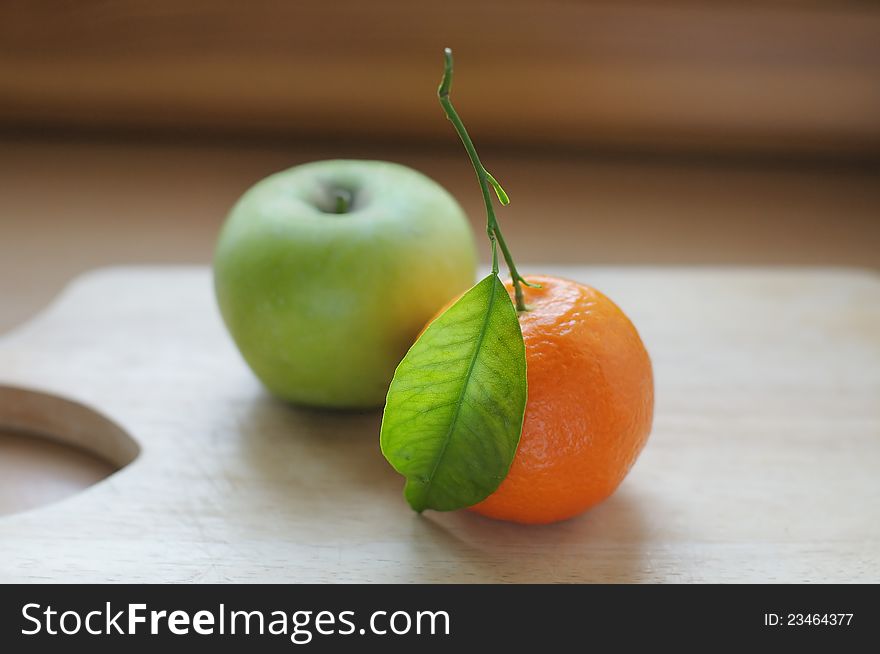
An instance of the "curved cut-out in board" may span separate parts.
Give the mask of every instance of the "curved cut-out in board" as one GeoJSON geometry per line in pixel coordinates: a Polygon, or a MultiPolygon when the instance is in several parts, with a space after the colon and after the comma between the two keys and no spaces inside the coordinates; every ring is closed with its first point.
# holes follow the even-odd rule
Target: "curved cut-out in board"
{"type": "Polygon", "coordinates": [[[136,442],[118,425],[97,411],[75,401],[39,391],[10,386],[0,385],[0,515],[16,513],[52,503],[88,488],[124,467],[137,458],[140,449],[136,442]]]}

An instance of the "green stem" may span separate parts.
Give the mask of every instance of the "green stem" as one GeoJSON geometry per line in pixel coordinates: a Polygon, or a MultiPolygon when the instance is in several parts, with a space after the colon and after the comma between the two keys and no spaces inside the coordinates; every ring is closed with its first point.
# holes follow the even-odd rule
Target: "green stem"
{"type": "Polygon", "coordinates": [[[343,214],[349,211],[352,201],[352,193],[346,190],[338,189],[333,192],[334,206],[334,210],[336,214],[343,214]]]}
{"type": "Polygon", "coordinates": [[[516,308],[521,312],[527,310],[521,286],[538,287],[524,279],[518,272],[496,218],[489,188],[492,187],[502,204],[507,204],[509,200],[507,194],[501,186],[482,164],[471,139],[464,125],[449,98],[453,74],[453,59],[451,49],[447,47],[444,51],[445,61],[444,74],[438,90],[439,101],[448,119],[453,125],[465,148],[475,171],[481,190],[487,213],[487,233],[492,247],[492,272],[497,275],[499,270],[497,248],[500,247],[513,282],[516,308]]]}

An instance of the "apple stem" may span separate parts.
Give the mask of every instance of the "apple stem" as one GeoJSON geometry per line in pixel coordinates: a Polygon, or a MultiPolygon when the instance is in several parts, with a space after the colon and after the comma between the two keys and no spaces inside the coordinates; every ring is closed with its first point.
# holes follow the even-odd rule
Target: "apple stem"
{"type": "Polygon", "coordinates": [[[469,134],[449,98],[453,74],[453,56],[450,48],[444,48],[445,63],[444,74],[438,90],[438,98],[448,120],[452,123],[468,154],[476,174],[480,186],[487,212],[487,233],[490,241],[492,253],[492,273],[498,275],[499,269],[497,247],[501,249],[503,256],[510,273],[514,288],[516,309],[520,312],[528,310],[524,300],[522,285],[537,288],[541,286],[526,281],[518,272],[495,215],[489,187],[491,186],[502,205],[509,205],[509,197],[500,184],[486,169],[481,162],[469,134]]]}
{"type": "Polygon", "coordinates": [[[333,192],[334,204],[334,210],[336,214],[342,214],[347,213],[352,202],[352,193],[346,190],[338,189],[333,192]]]}

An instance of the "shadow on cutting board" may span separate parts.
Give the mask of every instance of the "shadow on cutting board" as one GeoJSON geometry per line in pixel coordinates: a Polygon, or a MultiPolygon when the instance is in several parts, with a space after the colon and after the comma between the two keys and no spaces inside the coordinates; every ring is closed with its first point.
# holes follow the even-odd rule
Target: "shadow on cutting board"
{"type": "Polygon", "coordinates": [[[335,512],[353,504],[362,504],[368,501],[383,501],[382,496],[392,496],[398,501],[401,488],[401,479],[382,457],[378,440],[382,410],[364,411],[338,411],[320,410],[289,405],[264,393],[256,397],[240,420],[241,447],[247,460],[267,483],[286,498],[289,510],[306,511],[311,501],[315,506],[334,501],[338,505],[326,507],[335,512]]]}
{"type": "MultiPolygon", "coordinates": [[[[338,548],[340,561],[349,568],[387,566],[388,581],[511,582],[636,582],[652,565],[643,548],[646,528],[640,497],[625,483],[612,497],[585,514],[557,524],[529,526],[494,521],[465,511],[413,513],[402,497],[403,480],[382,457],[378,442],[382,411],[358,412],[322,411],[289,406],[264,394],[255,397],[240,418],[240,445],[245,460],[252,466],[264,492],[270,495],[275,518],[292,527],[285,537],[299,545],[338,548]]],[[[261,520],[260,515],[249,515],[244,520],[261,520]]]]}
{"type": "Polygon", "coordinates": [[[623,485],[612,497],[585,513],[565,521],[547,525],[523,525],[494,520],[466,511],[428,515],[423,523],[413,529],[414,533],[445,541],[459,557],[459,581],[469,581],[468,573],[473,576],[473,581],[488,582],[540,583],[559,582],[586,583],[637,583],[651,564],[644,550],[646,526],[639,497],[623,485]]]}

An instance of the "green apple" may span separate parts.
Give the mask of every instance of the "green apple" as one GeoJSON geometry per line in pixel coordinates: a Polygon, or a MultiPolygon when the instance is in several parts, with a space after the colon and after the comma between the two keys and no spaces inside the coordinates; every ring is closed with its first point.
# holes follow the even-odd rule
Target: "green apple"
{"type": "Polygon", "coordinates": [[[463,210],[452,196],[434,181],[407,166],[381,161],[333,160],[308,163],[270,176],[249,189],[233,207],[219,237],[214,260],[214,285],[221,314],[243,357],[260,380],[273,394],[295,403],[324,407],[363,408],[382,405],[394,370],[424,325],[451,299],[473,285],[476,271],[476,253],[473,235],[463,210]]]}

